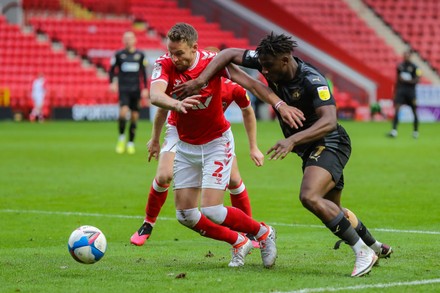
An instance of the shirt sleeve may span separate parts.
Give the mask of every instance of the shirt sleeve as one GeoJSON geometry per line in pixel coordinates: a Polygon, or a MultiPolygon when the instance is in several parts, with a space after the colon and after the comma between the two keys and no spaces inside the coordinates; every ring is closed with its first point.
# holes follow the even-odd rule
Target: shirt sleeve
{"type": "Polygon", "coordinates": [[[246,108],[251,104],[250,99],[245,89],[237,84],[238,85],[234,85],[233,90],[233,97],[236,104],[242,109],[246,108]]]}
{"type": "Polygon", "coordinates": [[[161,80],[168,84],[169,78],[169,66],[167,66],[162,57],[161,57],[156,60],[156,61],[153,67],[152,75],[151,76],[151,80],[150,84],[155,82],[161,80]]]}
{"type": "Polygon", "coordinates": [[[111,68],[110,66],[109,73],[109,80],[111,84],[113,82],[113,78],[116,76],[115,71],[115,70],[118,65],[118,53],[117,53],[111,58],[110,62],[111,68]]]}
{"type": "Polygon", "coordinates": [[[307,76],[308,84],[307,90],[312,97],[314,107],[316,108],[327,105],[336,105],[334,97],[330,90],[328,85],[324,77],[317,75],[307,76]]]}
{"type": "Polygon", "coordinates": [[[249,68],[256,69],[260,71],[262,69],[257,57],[256,51],[252,50],[246,50],[243,55],[242,64],[242,66],[249,68]]]}
{"type": "Polygon", "coordinates": [[[144,84],[144,88],[147,88],[147,76],[146,69],[147,63],[146,58],[144,54],[142,54],[142,57],[140,63],[140,73],[142,76],[142,80],[144,84]]]}

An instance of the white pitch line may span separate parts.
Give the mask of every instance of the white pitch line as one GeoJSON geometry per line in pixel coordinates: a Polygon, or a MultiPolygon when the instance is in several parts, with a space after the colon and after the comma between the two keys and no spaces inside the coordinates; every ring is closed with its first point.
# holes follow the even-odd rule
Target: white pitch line
{"type": "MultiPolygon", "coordinates": [[[[352,291],[373,288],[386,288],[404,286],[417,286],[429,284],[440,283],[440,279],[432,279],[430,280],[423,280],[404,282],[387,283],[379,284],[363,285],[334,288],[336,287],[316,288],[307,288],[294,291],[278,292],[279,293],[302,293],[325,292],[332,292],[352,290],[352,291]]],[[[46,211],[40,210],[24,210],[4,209],[0,209],[0,213],[18,213],[41,214],[54,215],[77,216],[103,217],[133,219],[142,219],[142,216],[108,214],[93,213],[75,212],[46,211]]],[[[406,233],[429,234],[440,235],[440,232],[436,231],[408,230],[387,229],[381,228],[372,229],[372,230],[396,233],[406,233]]],[[[325,227],[318,225],[294,224],[280,223],[273,223],[273,225],[292,227],[321,228],[325,227]]],[[[164,217],[160,217],[159,220],[177,220],[174,218],[164,217]]]]}
{"type": "MultiPolygon", "coordinates": [[[[368,228],[369,230],[382,232],[401,233],[423,234],[427,234],[440,235],[440,231],[435,231],[415,230],[402,230],[386,228],[368,228]]],[[[270,224],[281,226],[288,226],[301,227],[322,228],[327,228],[323,225],[315,225],[299,224],[295,224],[277,223],[275,222],[270,224]]]]}
{"type": "Polygon", "coordinates": [[[417,286],[438,283],[440,283],[440,279],[429,279],[425,280],[422,280],[403,282],[386,283],[378,284],[362,285],[334,288],[336,287],[308,288],[302,289],[294,291],[280,292],[276,293],[302,293],[323,292],[331,292],[346,291],[351,290],[351,291],[368,289],[373,288],[379,288],[379,289],[404,286],[417,286]]]}
{"type": "MultiPolygon", "coordinates": [[[[0,213],[18,213],[41,214],[54,215],[77,216],[104,217],[116,218],[135,219],[143,219],[143,216],[124,215],[110,214],[93,213],[75,212],[47,211],[41,210],[26,210],[4,209],[0,209],[0,213]]],[[[397,233],[420,234],[440,235],[440,231],[409,230],[403,230],[383,228],[368,228],[371,230],[384,232],[397,233]]],[[[326,228],[322,225],[293,224],[285,223],[281,223],[273,222],[269,224],[277,226],[295,227],[316,228],[326,228]]],[[[164,217],[159,217],[160,220],[170,220],[177,221],[176,218],[164,217]]]]}

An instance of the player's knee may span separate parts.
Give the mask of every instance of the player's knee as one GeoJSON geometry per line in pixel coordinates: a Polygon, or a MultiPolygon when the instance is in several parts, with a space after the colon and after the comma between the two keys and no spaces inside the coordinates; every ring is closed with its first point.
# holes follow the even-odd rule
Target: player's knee
{"type": "Polygon", "coordinates": [[[235,180],[235,181],[231,178],[228,188],[232,196],[233,195],[234,195],[242,193],[245,189],[246,188],[244,184],[241,179],[241,177],[239,180],[235,180]]]}
{"type": "Polygon", "coordinates": [[[187,227],[192,228],[198,223],[201,217],[201,214],[197,207],[192,209],[178,210],[176,210],[176,217],[179,222],[183,225],[187,227]]]}
{"type": "Polygon", "coordinates": [[[158,173],[156,176],[156,180],[159,185],[163,186],[167,186],[171,183],[173,176],[172,172],[168,173],[164,173],[166,172],[162,173],[158,173]]]}
{"type": "Polygon", "coordinates": [[[222,204],[219,205],[207,207],[202,207],[201,210],[202,214],[204,215],[213,222],[218,224],[222,224],[225,221],[227,213],[227,209],[222,204]]]}
{"type": "Polygon", "coordinates": [[[308,209],[311,210],[315,210],[318,204],[318,199],[317,197],[307,193],[301,193],[300,196],[300,200],[303,206],[308,209]]]}

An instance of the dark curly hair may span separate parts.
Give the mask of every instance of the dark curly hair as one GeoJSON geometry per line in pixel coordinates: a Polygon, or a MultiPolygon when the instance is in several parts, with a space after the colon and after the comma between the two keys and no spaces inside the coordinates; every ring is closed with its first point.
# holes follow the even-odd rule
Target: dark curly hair
{"type": "Polygon", "coordinates": [[[185,23],[177,23],[168,31],[167,36],[169,40],[174,42],[178,42],[182,41],[187,42],[188,45],[191,46],[198,41],[198,34],[196,30],[192,25],[185,23]]]}
{"type": "Polygon", "coordinates": [[[286,53],[291,54],[297,46],[297,42],[294,40],[292,40],[292,37],[283,34],[277,35],[271,32],[271,34],[262,39],[256,49],[256,53],[259,55],[270,55],[275,56],[286,53]]]}

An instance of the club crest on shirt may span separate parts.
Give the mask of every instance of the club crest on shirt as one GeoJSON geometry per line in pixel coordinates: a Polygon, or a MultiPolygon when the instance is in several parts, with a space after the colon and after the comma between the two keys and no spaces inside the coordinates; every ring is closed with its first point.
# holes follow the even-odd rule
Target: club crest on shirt
{"type": "Polygon", "coordinates": [[[299,88],[295,88],[291,93],[292,100],[297,101],[301,98],[301,90],[299,88]]]}
{"type": "Polygon", "coordinates": [[[140,60],[141,56],[139,53],[135,53],[137,54],[134,54],[133,59],[137,61],[140,60]]]}
{"type": "Polygon", "coordinates": [[[330,99],[330,92],[328,86],[320,86],[322,87],[318,87],[317,89],[319,97],[322,101],[326,101],[330,99]]]}
{"type": "Polygon", "coordinates": [[[174,88],[180,84],[182,83],[182,81],[178,79],[175,79],[174,81],[173,88],[174,88]]]}
{"type": "Polygon", "coordinates": [[[161,64],[157,63],[155,63],[152,73],[152,79],[158,79],[156,78],[160,77],[162,71],[162,67],[161,64]]]}

